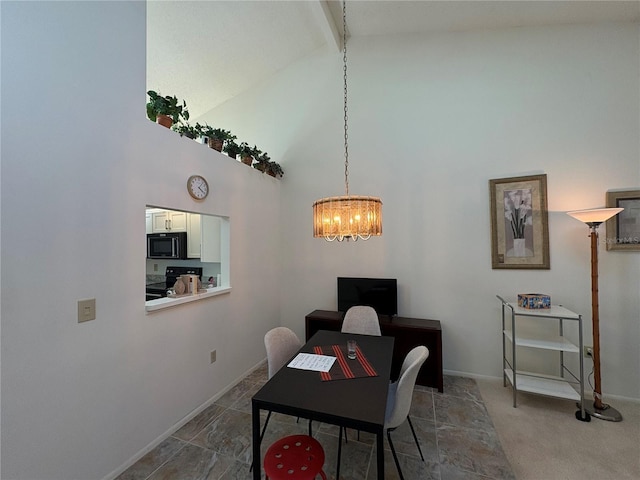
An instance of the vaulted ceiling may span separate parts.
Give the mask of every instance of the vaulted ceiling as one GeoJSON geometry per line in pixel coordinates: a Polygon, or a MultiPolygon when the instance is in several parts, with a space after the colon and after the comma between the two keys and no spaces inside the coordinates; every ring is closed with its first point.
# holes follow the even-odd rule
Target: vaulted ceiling
{"type": "MultiPolygon", "coordinates": [[[[342,25],[342,3],[338,1],[314,0],[231,0],[227,1],[147,0],[147,88],[157,90],[164,95],[174,95],[187,101],[192,118],[196,118],[218,105],[265,80],[275,73],[319,48],[341,49],[342,25]]],[[[580,24],[600,22],[640,22],[640,2],[608,0],[600,1],[490,1],[478,0],[460,1],[352,0],[347,2],[347,36],[387,35],[488,29],[557,24],[580,24]]]]}

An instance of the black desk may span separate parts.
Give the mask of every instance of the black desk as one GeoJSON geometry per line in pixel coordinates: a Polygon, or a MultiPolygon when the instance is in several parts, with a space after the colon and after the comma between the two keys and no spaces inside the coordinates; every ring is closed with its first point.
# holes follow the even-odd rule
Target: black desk
{"type": "Polygon", "coordinates": [[[339,344],[346,343],[347,338],[356,337],[359,346],[379,376],[330,381],[321,381],[319,372],[294,369],[285,366],[274,375],[252,398],[252,427],[253,443],[253,480],[260,480],[262,467],[260,455],[260,410],[263,409],[373,433],[377,436],[377,463],[378,479],[384,479],[384,455],[383,436],[387,394],[390,376],[394,338],[347,334],[321,330],[316,333],[299,351],[313,353],[313,346],[339,344]]]}

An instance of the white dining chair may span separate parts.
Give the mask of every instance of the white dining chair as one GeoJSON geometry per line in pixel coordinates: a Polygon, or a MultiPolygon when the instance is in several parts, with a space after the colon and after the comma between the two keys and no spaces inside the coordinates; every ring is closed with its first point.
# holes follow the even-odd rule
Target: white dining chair
{"type": "Polygon", "coordinates": [[[341,333],[353,333],[377,336],[381,336],[381,333],[378,316],[375,310],[369,306],[354,306],[348,309],[344,317],[341,329],[341,333]]]}
{"type": "Polygon", "coordinates": [[[268,370],[268,378],[271,379],[275,373],[281,369],[286,363],[300,348],[302,344],[297,335],[290,329],[286,327],[276,327],[265,333],[264,342],[267,354],[268,370]]]}
{"type": "MultiPolygon", "coordinates": [[[[264,342],[267,355],[268,371],[268,379],[272,378],[302,346],[302,343],[297,335],[290,329],[286,327],[275,327],[267,332],[264,337],[264,342]]],[[[270,409],[260,435],[260,441],[261,443],[272,413],[270,409]]],[[[311,420],[308,427],[311,436],[311,420]]],[[[252,465],[250,470],[254,469],[252,465]]]]}
{"type": "MultiPolygon", "coordinates": [[[[286,327],[276,327],[265,333],[264,342],[267,354],[268,370],[268,378],[271,379],[301,347],[302,343],[296,334],[290,329],[286,327]]],[[[260,438],[262,440],[272,412],[269,410],[260,438]]]]}
{"type": "Polygon", "coordinates": [[[406,356],[403,362],[398,380],[389,385],[387,401],[387,408],[385,416],[385,428],[388,440],[399,475],[401,480],[405,480],[404,479],[394,445],[390,433],[407,420],[411,429],[412,433],[422,460],[424,463],[424,459],[418,439],[409,416],[415,384],[420,368],[424,363],[428,357],[430,351],[424,346],[418,346],[411,350],[406,356]]]}
{"type": "MultiPolygon", "coordinates": [[[[387,437],[399,475],[401,480],[404,480],[404,478],[390,433],[407,420],[411,429],[412,433],[422,460],[424,459],[418,439],[409,416],[414,388],[419,370],[428,357],[429,353],[428,349],[424,346],[417,346],[406,355],[401,368],[398,380],[389,384],[387,395],[387,407],[385,415],[385,423],[384,428],[387,432],[387,437]]],[[[339,442],[336,475],[339,479],[340,469],[342,426],[339,435],[339,442]]]]}

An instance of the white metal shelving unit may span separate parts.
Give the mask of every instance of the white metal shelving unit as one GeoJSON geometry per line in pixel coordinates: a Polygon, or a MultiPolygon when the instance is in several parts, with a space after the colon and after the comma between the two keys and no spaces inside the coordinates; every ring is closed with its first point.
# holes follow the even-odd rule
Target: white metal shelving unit
{"type": "Polygon", "coordinates": [[[515,303],[507,302],[502,297],[496,296],[502,303],[503,382],[505,387],[510,383],[513,389],[513,406],[517,408],[517,395],[519,391],[573,400],[579,403],[580,407],[579,413],[583,420],[586,416],[584,406],[583,339],[582,316],[559,305],[552,305],[551,308],[535,310],[522,308],[515,303]],[[518,370],[517,365],[516,354],[518,346],[546,350],[559,351],[560,375],[556,376],[518,370]],[[531,338],[517,334],[517,317],[533,317],[541,319],[554,320],[558,321],[558,335],[552,338],[531,338]],[[575,345],[564,337],[564,320],[576,321],[578,330],[579,344],[575,345]],[[567,368],[564,362],[564,352],[578,354],[580,370],[577,375],[567,368]],[[507,356],[507,342],[511,343],[511,356],[507,356]],[[510,317],[510,325],[507,329],[507,317],[510,317]]]}

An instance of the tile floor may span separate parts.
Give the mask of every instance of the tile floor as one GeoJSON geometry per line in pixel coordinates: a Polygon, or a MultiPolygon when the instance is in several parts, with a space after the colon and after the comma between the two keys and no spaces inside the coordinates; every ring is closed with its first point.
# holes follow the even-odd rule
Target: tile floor
{"type": "MultiPolygon", "coordinates": [[[[444,376],[444,395],[426,387],[416,386],[410,415],[425,458],[422,463],[407,422],[398,428],[392,435],[406,480],[515,479],[511,467],[504,453],[481,397],[475,380],[463,377],[444,376]]],[[[251,442],[251,397],[267,380],[266,363],[246,377],[222,397],[119,476],[117,480],[250,480],[251,442]]],[[[375,436],[362,432],[357,441],[357,432],[349,430],[349,440],[342,448],[341,480],[372,480],[377,478],[376,471],[375,436]]],[[[286,435],[309,432],[307,421],[273,413],[262,446],[263,454],[271,443],[286,435]]],[[[326,456],[324,469],[328,479],[335,479],[338,428],[332,425],[314,424],[314,436],[323,446],[326,456]]],[[[385,478],[392,480],[399,478],[388,444],[385,438],[385,478]]]]}

